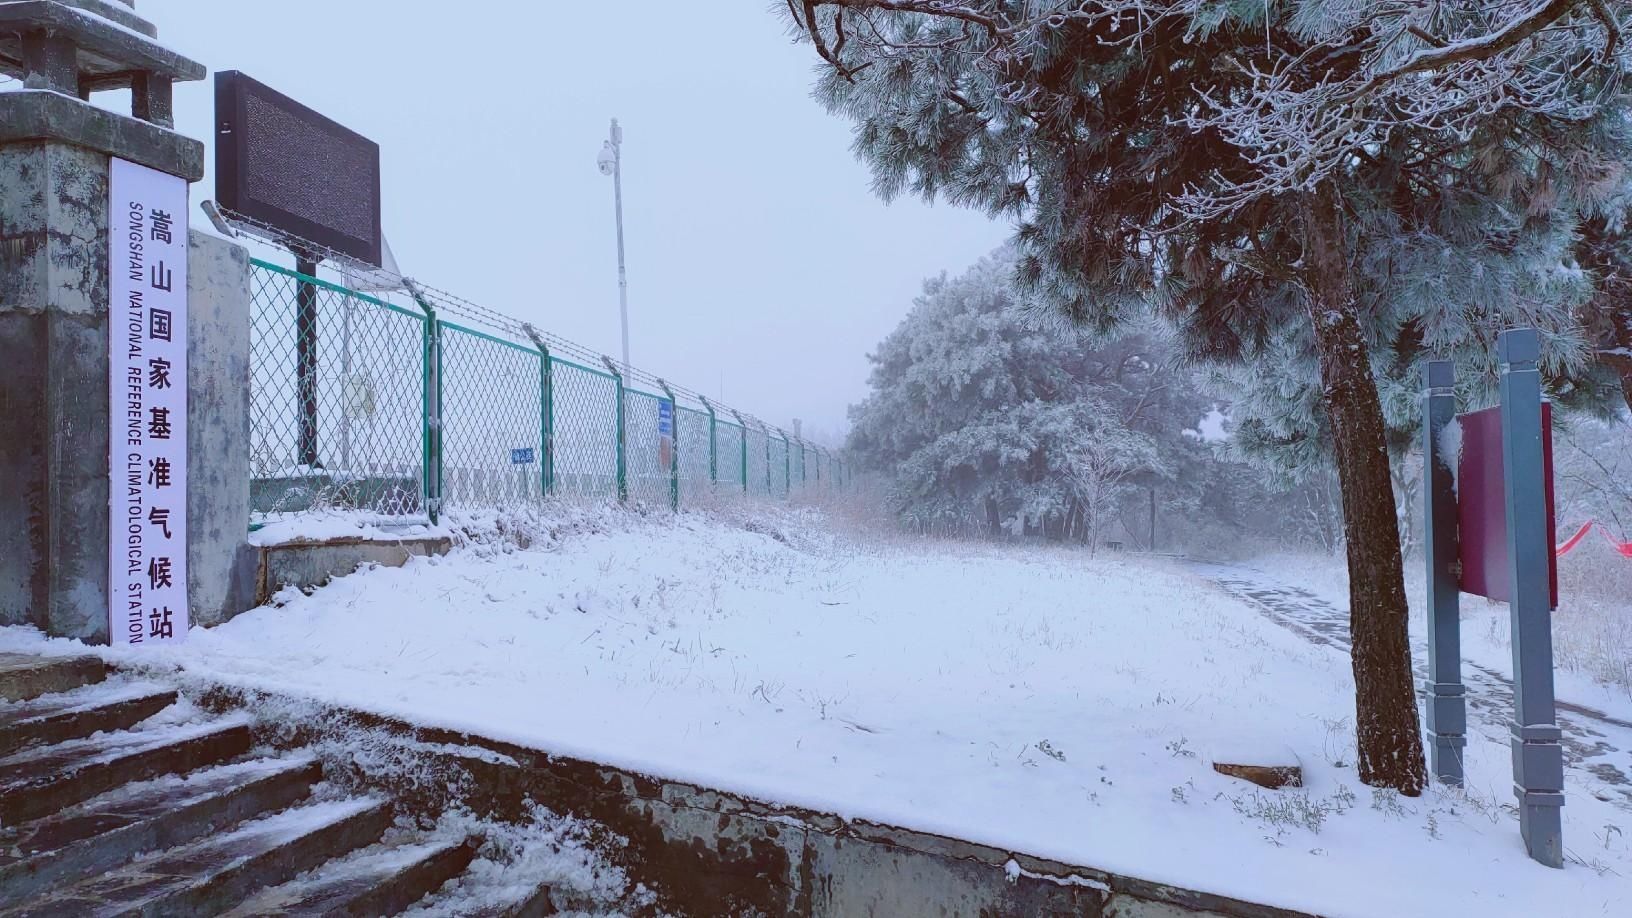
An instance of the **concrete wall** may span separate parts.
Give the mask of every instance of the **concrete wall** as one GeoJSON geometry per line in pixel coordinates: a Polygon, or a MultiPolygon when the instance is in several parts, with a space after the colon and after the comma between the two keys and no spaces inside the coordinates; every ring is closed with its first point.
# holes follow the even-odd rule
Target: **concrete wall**
{"type": "MultiPolygon", "coordinates": [[[[659,891],[661,906],[678,914],[896,918],[922,915],[997,918],[1100,916],[1107,918],[1309,918],[1302,913],[1041,858],[973,842],[782,805],[451,731],[421,728],[376,715],[225,687],[209,692],[204,703],[217,710],[303,711],[298,720],[264,720],[255,729],[271,745],[309,745],[324,755],[326,779],[388,790],[407,810],[425,817],[459,804],[484,817],[527,819],[533,802],[600,824],[628,841],[613,854],[632,879],[659,891]],[[366,769],[352,753],[360,742],[371,750],[366,769]]],[[[540,704],[594,704],[594,699],[540,699],[540,704]]]]}
{"type": "Polygon", "coordinates": [[[108,451],[107,234],[108,156],[92,150],[48,141],[26,141],[0,146],[0,624],[32,624],[51,633],[101,641],[107,640],[108,451]]]}
{"type": "Polygon", "coordinates": [[[250,266],[247,252],[239,244],[194,231],[190,236],[189,276],[188,387],[189,528],[188,573],[191,617],[195,624],[216,625],[255,605],[256,552],[247,543],[250,489],[250,266]]]}
{"type": "Polygon", "coordinates": [[[335,578],[350,574],[365,566],[402,567],[410,558],[446,554],[452,549],[451,540],[446,537],[418,537],[393,540],[358,538],[311,541],[301,540],[258,547],[258,566],[254,578],[253,605],[265,604],[280,588],[289,587],[305,590],[326,584],[335,578]]]}

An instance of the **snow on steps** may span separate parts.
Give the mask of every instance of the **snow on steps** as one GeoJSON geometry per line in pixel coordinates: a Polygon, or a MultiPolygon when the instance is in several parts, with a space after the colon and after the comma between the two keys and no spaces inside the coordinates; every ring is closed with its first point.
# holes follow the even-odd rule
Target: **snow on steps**
{"type": "Polygon", "coordinates": [[[321,760],[306,749],[253,750],[252,719],[243,713],[209,714],[171,688],[113,673],[94,659],[8,656],[0,660],[0,916],[390,914],[462,899],[501,903],[492,913],[539,915],[553,913],[548,887],[535,880],[496,897],[480,887],[494,867],[489,857],[470,871],[479,840],[464,821],[444,819],[428,830],[400,817],[400,805],[380,793],[350,792],[324,780],[321,760]]]}
{"type": "Polygon", "coordinates": [[[46,694],[66,691],[100,681],[105,677],[108,668],[101,660],[90,657],[39,657],[20,654],[0,653],[0,700],[24,701],[46,694]]]}
{"type": "Polygon", "coordinates": [[[0,760],[0,824],[39,818],[127,783],[173,773],[183,773],[248,752],[252,742],[247,716],[227,716],[181,725],[98,734],[58,744],[33,747],[0,760]]]}
{"type": "Polygon", "coordinates": [[[272,914],[392,914],[404,910],[463,871],[472,861],[476,849],[467,839],[455,837],[440,838],[417,833],[410,838],[377,844],[328,863],[304,876],[256,894],[227,913],[228,918],[244,918],[272,914]]]}
{"type": "Polygon", "coordinates": [[[139,859],[118,871],[92,877],[30,903],[15,913],[32,916],[139,915],[216,915],[264,886],[281,883],[332,858],[378,839],[393,820],[389,803],[379,798],[341,798],[301,805],[243,824],[233,830],[139,859]]]}
{"type": "Polygon", "coordinates": [[[98,732],[128,728],[168,707],[177,700],[176,692],[151,683],[139,682],[118,682],[110,684],[96,684],[0,707],[0,756],[10,755],[28,745],[41,742],[54,743],[80,738],[98,732]]]}
{"type": "Polygon", "coordinates": [[[322,775],[314,756],[297,754],[207,767],[184,777],[170,776],[128,785],[43,819],[0,829],[0,902],[28,900],[79,877],[110,871],[129,861],[135,854],[175,847],[260,814],[287,807],[305,798],[322,775]]]}

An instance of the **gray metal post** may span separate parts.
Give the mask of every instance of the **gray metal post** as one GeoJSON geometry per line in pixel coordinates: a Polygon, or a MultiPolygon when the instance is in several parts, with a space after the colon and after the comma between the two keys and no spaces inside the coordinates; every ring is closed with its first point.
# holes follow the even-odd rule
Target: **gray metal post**
{"type": "Polygon", "coordinates": [[[1539,354],[1539,339],[1535,329],[1510,329],[1501,334],[1498,342],[1507,536],[1511,572],[1510,607],[1514,681],[1515,718],[1510,729],[1515,794],[1520,800],[1520,830],[1531,858],[1555,869],[1563,865],[1560,809],[1564,802],[1561,732],[1556,722],[1551,634],[1551,545],[1548,538],[1540,376],[1536,364],[1539,354]]]}
{"type": "Polygon", "coordinates": [[[614,181],[619,283],[622,360],[623,365],[626,369],[630,366],[627,297],[627,280],[625,262],[621,182],[621,144],[623,136],[618,120],[614,118],[611,122],[609,137],[602,148],[601,167],[603,173],[611,175],[614,181]]]}
{"type": "Polygon", "coordinates": [[[1441,434],[1456,414],[1453,361],[1429,361],[1425,373],[1423,447],[1425,494],[1424,516],[1427,574],[1429,675],[1424,687],[1430,759],[1433,774],[1441,783],[1460,787],[1464,782],[1463,749],[1466,744],[1466,699],[1460,671],[1458,544],[1458,519],[1453,472],[1447,463],[1457,460],[1441,449],[1441,434]]]}

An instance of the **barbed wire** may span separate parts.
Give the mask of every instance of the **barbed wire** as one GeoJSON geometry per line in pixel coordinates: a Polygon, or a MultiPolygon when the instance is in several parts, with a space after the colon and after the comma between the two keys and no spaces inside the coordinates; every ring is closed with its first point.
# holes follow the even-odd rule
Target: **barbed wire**
{"type": "Polygon", "coordinates": [[[403,291],[411,298],[425,297],[438,312],[445,311],[480,324],[518,344],[531,344],[534,331],[553,354],[565,354],[597,369],[599,364],[612,364],[627,383],[640,382],[657,389],[664,389],[715,410],[715,414],[737,419],[748,426],[778,432],[789,442],[797,442],[831,453],[836,450],[816,446],[801,437],[797,437],[747,411],[741,411],[720,400],[637,367],[466,298],[390,269],[374,266],[324,244],[300,237],[260,220],[205,202],[204,211],[218,227],[234,238],[277,249],[296,250],[318,261],[330,263],[350,284],[365,281],[378,289],[358,291],[371,293],[403,291]]]}

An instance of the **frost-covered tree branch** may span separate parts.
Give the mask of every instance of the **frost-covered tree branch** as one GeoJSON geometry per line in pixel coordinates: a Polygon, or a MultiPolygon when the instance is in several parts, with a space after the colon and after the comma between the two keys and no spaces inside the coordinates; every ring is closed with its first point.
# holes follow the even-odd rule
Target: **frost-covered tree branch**
{"type": "Polygon", "coordinates": [[[1354,16],[1332,16],[1299,34],[1308,44],[1301,54],[1267,54],[1262,61],[1238,62],[1247,86],[1227,97],[1207,99],[1208,110],[1191,113],[1184,122],[1196,131],[1215,130],[1242,152],[1255,171],[1247,180],[1222,178],[1190,191],[1177,204],[1187,215],[1204,219],[1232,212],[1264,196],[1308,190],[1351,168],[1359,156],[1386,145],[1399,128],[1437,133],[1457,144],[1468,143],[1479,126],[1510,110],[1567,122],[1589,119],[1619,86],[1618,22],[1602,4],[1572,0],[1511,0],[1492,3],[1353,3],[1354,16]],[[1616,76],[1606,83],[1580,79],[1595,67],[1609,68],[1616,76]]]}
{"type": "MultiPolygon", "coordinates": [[[[1382,146],[1401,128],[1442,133],[1453,144],[1467,143],[1478,126],[1506,110],[1571,121],[1585,121],[1618,91],[1626,63],[1619,51],[1624,5],[1578,0],[1265,0],[1260,25],[1266,38],[1255,52],[1232,55],[1227,63],[1240,78],[1236,86],[1218,87],[1180,121],[1198,133],[1214,132],[1240,151],[1251,169],[1244,175],[1219,173],[1175,199],[1173,214],[1182,219],[1210,219],[1235,212],[1265,197],[1308,191],[1382,146]],[[1608,70],[1612,79],[1583,79],[1591,71],[1608,70]]],[[[1059,42],[1086,34],[1099,45],[1141,49],[1157,29],[1181,29],[1187,38],[1221,26],[1220,4],[1206,0],[787,0],[791,23],[847,81],[876,63],[912,63],[945,69],[948,58],[965,60],[986,84],[980,96],[950,86],[944,96],[965,112],[992,119],[1042,117],[1076,102],[1049,82],[1047,71],[1059,42]]]]}

